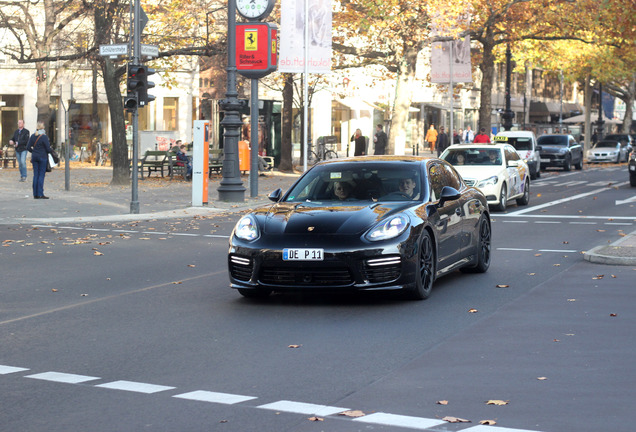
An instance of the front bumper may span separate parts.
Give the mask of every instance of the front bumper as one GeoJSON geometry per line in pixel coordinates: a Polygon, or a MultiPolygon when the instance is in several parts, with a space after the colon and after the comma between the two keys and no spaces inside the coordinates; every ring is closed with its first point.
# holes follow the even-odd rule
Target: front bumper
{"type": "Polygon", "coordinates": [[[363,243],[358,237],[356,246],[350,239],[322,239],[308,247],[306,241],[296,243],[287,238],[284,245],[273,239],[262,238],[252,245],[241,242],[232,242],[228,256],[228,267],[231,287],[239,289],[267,289],[275,291],[347,291],[412,288],[414,282],[416,265],[416,242],[407,239],[390,243],[384,242],[380,245],[363,243]],[[324,249],[324,261],[283,261],[282,256],[282,248],[307,247],[324,249]],[[345,250],[342,245],[348,245],[345,250]]]}
{"type": "Polygon", "coordinates": [[[565,165],[569,158],[568,154],[542,154],[540,159],[542,167],[562,167],[565,165]]]}

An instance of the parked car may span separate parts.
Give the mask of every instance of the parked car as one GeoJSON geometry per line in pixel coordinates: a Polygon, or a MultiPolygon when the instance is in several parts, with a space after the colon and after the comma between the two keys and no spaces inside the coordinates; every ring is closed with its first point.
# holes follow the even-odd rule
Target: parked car
{"type": "Polygon", "coordinates": [[[629,157],[629,155],[633,150],[634,145],[636,145],[631,135],[627,134],[609,134],[602,139],[605,141],[616,141],[620,142],[623,148],[623,152],[626,152],[628,156],[627,155],[626,161],[629,157]]]}
{"type": "Polygon", "coordinates": [[[538,143],[541,147],[540,154],[540,159],[542,167],[561,167],[565,171],[569,171],[573,165],[577,170],[582,170],[583,160],[583,147],[570,135],[550,134],[552,135],[543,135],[538,138],[538,143]]]}
{"type": "Polygon", "coordinates": [[[627,146],[623,145],[619,141],[603,140],[596,143],[591,149],[587,151],[587,163],[593,163],[610,162],[619,164],[622,161],[628,161],[629,157],[629,152],[627,146]]]}
{"type": "Polygon", "coordinates": [[[456,269],[478,272],[487,272],[491,257],[491,223],[486,199],[478,189],[466,185],[451,165],[436,158],[423,158],[412,156],[368,156],[320,162],[302,175],[285,194],[280,188],[268,196],[273,203],[256,209],[241,218],[232,232],[229,243],[228,264],[231,287],[246,297],[264,297],[275,291],[331,291],[402,290],[412,299],[424,299],[430,295],[435,279],[456,269]]]}
{"type": "Polygon", "coordinates": [[[486,197],[488,204],[499,211],[505,211],[509,201],[515,198],[518,205],[528,205],[530,197],[530,185],[529,168],[525,161],[521,159],[513,147],[507,144],[486,145],[482,144],[470,144],[472,145],[451,146],[439,157],[452,164],[462,177],[466,184],[480,189],[486,197]]]}
{"type": "Polygon", "coordinates": [[[540,157],[540,147],[538,146],[535,134],[531,131],[500,131],[494,138],[495,142],[511,144],[520,156],[528,165],[530,172],[530,176],[532,180],[540,177],[540,170],[541,166],[540,157]]]}
{"type": "Polygon", "coordinates": [[[632,151],[628,164],[628,169],[630,181],[630,185],[632,186],[636,186],[636,153],[632,151]]]}

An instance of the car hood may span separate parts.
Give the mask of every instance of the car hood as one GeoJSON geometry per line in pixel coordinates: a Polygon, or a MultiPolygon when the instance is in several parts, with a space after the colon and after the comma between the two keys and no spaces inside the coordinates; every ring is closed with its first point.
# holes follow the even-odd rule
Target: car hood
{"type": "Polygon", "coordinates": [[[558,153],[562,152],[567,151],[568,147],[566,146],[558,146],[544,145],[540,144],[542,148],[540,152],[540,153],[544,153],[548,154],[553,153],[558,153]]]}
{"type": "Polygon", "coordinates": [[[462,178],[480,180],[489,178],[493,176],[498,176],[503,169],[502,166],[464,165],[466,166],[458,165],[452,165],[458,171],[462,178]]]}
{"type": "Polygon", "coordinates": [[[589,150],[594,153],[597,152],[611,152],[618,151],[617,147],[596,147],[589,150]]]}
{"type": "Polygon", "coordinates": [[[385,203],[364,203],[364,205],[354,202],[350,205],[338,203],[330,206],[329,203],[295,202],[278,203],[266,208],[257,209],[254,213],[262,222],[263,233],[268,235],[285,234],[328,235],[360,235],[384,218],[400,212],[413,206],[413,202],[385,203]]]}

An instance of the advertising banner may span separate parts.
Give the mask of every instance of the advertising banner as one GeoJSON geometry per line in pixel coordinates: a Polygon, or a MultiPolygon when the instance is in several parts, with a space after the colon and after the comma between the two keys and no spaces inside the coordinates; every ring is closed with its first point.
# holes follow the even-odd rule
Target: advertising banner
{"type": "Polygon", "coordinates": [[[467,35],[464,39],[457,39],[452,41],[436,42],[432,43],[431,64],[431,82],[436,83],[449,83],[451,75],[451,62],[452,66],[453,83],[465,83],[472,82],[470,47],[470,39],[467,35]]]}
{"type": "Polygon", "coordinates": [[[308,73],[327,73],[331,71],[332,6],[330,0],[281,0],[281,9],[280,47],[279,64],[279,72],[300,73],[304,72],[305,60],[304,38],[305,28],[305,2],[308,2],[308,20],[309,24],[308,41],[308,73]]]}

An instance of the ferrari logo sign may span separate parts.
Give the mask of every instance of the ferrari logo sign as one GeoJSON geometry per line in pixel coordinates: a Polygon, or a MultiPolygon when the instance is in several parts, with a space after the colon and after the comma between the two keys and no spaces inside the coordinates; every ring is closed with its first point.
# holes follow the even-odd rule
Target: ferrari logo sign
{"type": "Polygon", "coordinates": [[[244,35],[245,33],[245,39],[244,43],[245,51],[258,51],[258,29],[246,29],[244,35]]]}

